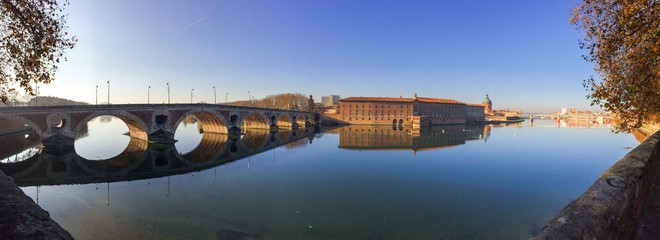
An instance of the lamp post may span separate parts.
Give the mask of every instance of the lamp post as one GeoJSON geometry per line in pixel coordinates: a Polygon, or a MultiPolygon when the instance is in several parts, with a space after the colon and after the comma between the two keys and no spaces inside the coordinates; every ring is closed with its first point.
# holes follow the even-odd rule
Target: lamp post
{"type": "Polygon", "coordinates": [[[95,100],[95,104],[98,105],[98,84],[96,84],[96,91],[95,100]]]}
{"type": "Polygon", "coordinates": [[[213,86],[214,98],[214,104],[217,104],[217,101],[216,88],[217,87],[213,86]]]}
{"type": "Polygon", "coordinates": [[[147,101],[148,99],[147,104],[151,103],[150,102],[150,84],[148,87],[148,98],[147,101]]]}
{"type": "Polygon", "coordinates": [[[251,104],[251,100],[250,102],[251,96],[250,91],[248,91],[248,104],[251,104]]]}
{"type": "Polygon", "coordinates": [[[191,89],[191,105],[193,102],[193,97],[194,89],[191,89]]]}
{"type": "Polygon", "coordinates": [[[35,105],[38,106],[39,102],[39,97],[38,99],[39,95],[39,86],[37,83],[36,88],[36,92],[35,105]]]}
{"type": "Polygon", "coordinates": [[[170,85],[168,80],[167,84],[167,88],[168,100],[168,104],[170,104],[170,85]]]}
{"type": "Polygon", "coordinates": [[[225,103],[226,105],[227,101],[228,92],[226,92],[225,99],[225,103]]]}
{"type": "Polygon", "coordinates": [[[107,81],[108,91],[108,101],[107,102],[109,106],[110,104],[110,91],[109,80],[107,81]]]}

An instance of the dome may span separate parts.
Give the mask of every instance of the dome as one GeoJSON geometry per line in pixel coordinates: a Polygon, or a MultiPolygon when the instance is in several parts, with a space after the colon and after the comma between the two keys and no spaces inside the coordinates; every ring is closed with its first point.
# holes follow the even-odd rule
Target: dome
{"type": "Polygon", "coordinates": [[[483,105],[492,105],[492,102],[489,98],[488,93],[485,98],[482,102],[483,105]]]}

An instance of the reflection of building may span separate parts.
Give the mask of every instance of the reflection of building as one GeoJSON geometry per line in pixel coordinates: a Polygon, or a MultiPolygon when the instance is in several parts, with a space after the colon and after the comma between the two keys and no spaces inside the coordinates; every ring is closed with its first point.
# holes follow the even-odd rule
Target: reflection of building
{"type": "Polygon", "coordinates": [[[411,150],[416,151],[436,149],[465,144],[466,141],[484,139],[490,134],[490,128],[486,130],[483,125],[452,125],[440,127],[436,126],[424,131],[416,131],[410,128],[399,127],[395,126],[376,126],[357,125],[353,126],[346,126],[339,129],[340,139],[339,148],[349,149],[370,150],[411,150]]]}
{"type": "Polygon", "coordinates": [[[417,127],[422,126],[446,124],[463,124],[475,122],[482,122],[484,119],[484,106],[475,104],[468,104],[450,99],[433,98],[419,97],[415,94],[413,98],[377,97],[351,97],[338,100],[340,104],[339,121],[350,124],[374,124],[403,125],[417,127]]]}
{"type": "Polygon", "coordinates": [[[325,96],[321,97],[321,102],[324,107],[328,107],[335,106],[339,105],[339,95],[331,95],[329,96],[325,96]]]}

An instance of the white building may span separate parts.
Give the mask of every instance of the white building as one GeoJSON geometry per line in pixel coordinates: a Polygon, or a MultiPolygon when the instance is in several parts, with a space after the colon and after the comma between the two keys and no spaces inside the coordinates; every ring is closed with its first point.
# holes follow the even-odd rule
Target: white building
{"type": "Polygon", "coordinates": [[[321,97],[321,102],[324,107],[336,106],[339,105],[339,95],[328,95],[330,96],[325,96],[321,97]]]}

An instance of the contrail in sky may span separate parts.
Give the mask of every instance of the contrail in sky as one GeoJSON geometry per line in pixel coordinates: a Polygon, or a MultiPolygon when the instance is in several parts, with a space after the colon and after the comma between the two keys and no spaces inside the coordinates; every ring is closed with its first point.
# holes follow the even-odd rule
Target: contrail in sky
{"type": "Polygon", "coordinates": [[[205,20],[205,17],[202,17],[180,30],[175,34],[174,34],[175,36],[178,35],[194,26],[195,25],[205,20]]]}

